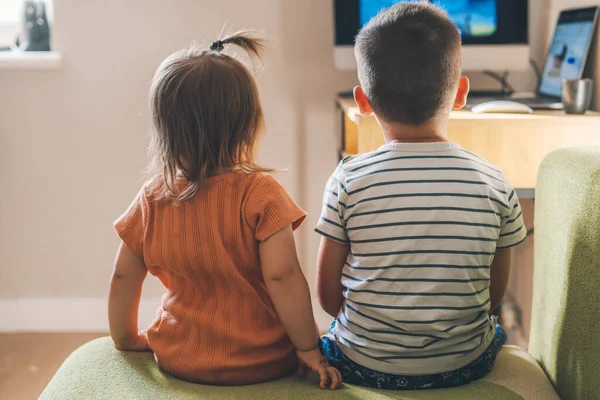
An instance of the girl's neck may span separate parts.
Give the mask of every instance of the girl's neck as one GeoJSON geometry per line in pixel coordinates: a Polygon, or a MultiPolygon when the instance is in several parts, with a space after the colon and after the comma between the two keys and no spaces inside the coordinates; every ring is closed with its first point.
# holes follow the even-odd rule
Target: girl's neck
{"type": "MultiPolygon", "coordinates": [[[[211,171],[207,174],[206,178],[210,178],[213,177],[230,173],[236,169],[234,168],[219,168],[215,171],[211,171]]],[[[180,178],[185,178],[185,175],[180,169],[177,173],[177,177],[180,178]]]]}
{"type": "Polygon", "coordinates": [[[229,173],[233,171],[235,169],[233,168],[219,168],[213,172],[211,172],[209,173],[209,177],[221,175],[229,173]]]}

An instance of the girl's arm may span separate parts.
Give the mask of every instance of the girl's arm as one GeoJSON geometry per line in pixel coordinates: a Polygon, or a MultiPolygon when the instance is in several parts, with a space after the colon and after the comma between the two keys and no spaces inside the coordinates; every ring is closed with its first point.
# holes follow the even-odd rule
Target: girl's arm
{"type": "Polygon", "coordinates": [[[342,270],[345,264],[350,249],[349,245],[338,242],[322,236],[318,256],[316,285],[317,283],[317,295],[321,306],[330,316],[337,317],[344,301],[343,292],[344,288],[341,283],[342,270]]]}
{"type": "Polygon", "coordinates": [[[117,349],[133,351],[145,351],[150,350],[145,332],[138,332],[138,312],[143,282],[147,274],[147,269],[142,258],[129,249],[125,244],[121,243],[117,255],[115,265],[111,280],[109,299],[109,317],[110,333],[117,349]]]}
{"type": "Polygon", "coordinates": [[[320,387],[325,388],[329,382],[330,389],[336,389],[340,387],[342,382],[341,375],[336,369],[328,365],[318,348],[318,336],[313,314],[309,288],[298,261],[292,227],[288,226],[260,243],[259,247],[262,272],[265,283],[278,315],[290,339],[297,349],[300,362],[305,366],[310,368],[320,376],[320,387]]]}

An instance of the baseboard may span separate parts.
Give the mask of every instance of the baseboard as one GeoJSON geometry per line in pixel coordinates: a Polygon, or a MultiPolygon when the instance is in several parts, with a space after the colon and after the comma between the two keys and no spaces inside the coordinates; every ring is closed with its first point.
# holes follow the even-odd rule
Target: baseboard
{"type": "MultiPolygon", "coordinates": [[[[107,298],[18,298],[14,299],[0,298],[0,332],[108,332],[107,303],[107,298]]],[[[148,326],[156,316],[156,312],[160,304],[160,298],[143,298],[140,304],[139,311],[139,324],[140,328],[148,326]]],[[[315,318],[321,331],[327,329],[332,319],[325,313],[315,306],[315,318]]],[[[317,304],[314,300],[312,304],[317,304]]]]}

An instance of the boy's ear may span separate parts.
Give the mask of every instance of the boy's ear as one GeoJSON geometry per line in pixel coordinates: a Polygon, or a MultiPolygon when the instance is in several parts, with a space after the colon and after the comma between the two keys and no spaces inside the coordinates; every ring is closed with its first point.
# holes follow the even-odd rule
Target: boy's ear
{"type": "Polygon", "coordinates": [[[467,103],[467,99],[470,88],[470,84],[469,80],[466,76],[462,76],[459,81],[459,85],[453,106],[453,109],[461,109],[465,107],[467,103]]]}
{"type": "Polygon", "coordinates": [[[359,108],[360,113],[365,116],[369,116],[373,114],[373,110],[361,86],[360,85],[355,87],[353,92],[355,101],[359,108]]]}

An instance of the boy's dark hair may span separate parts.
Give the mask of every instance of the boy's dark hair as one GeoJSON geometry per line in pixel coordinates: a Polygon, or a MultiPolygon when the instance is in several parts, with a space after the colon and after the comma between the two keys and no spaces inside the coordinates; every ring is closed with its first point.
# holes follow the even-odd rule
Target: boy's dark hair
{"type": "Polygon", "coordinates": [[[399,3],[381,12],[362,28],[356,39],[355,53],[358,65],[359,79],[365,94],[375,112],[386,121],[414,125],[420,125],[433,119],[441,109],[451,106],[461,73],[461,39],[459,31],[449,18],[446,12],[426,2],[399,3]]]}

